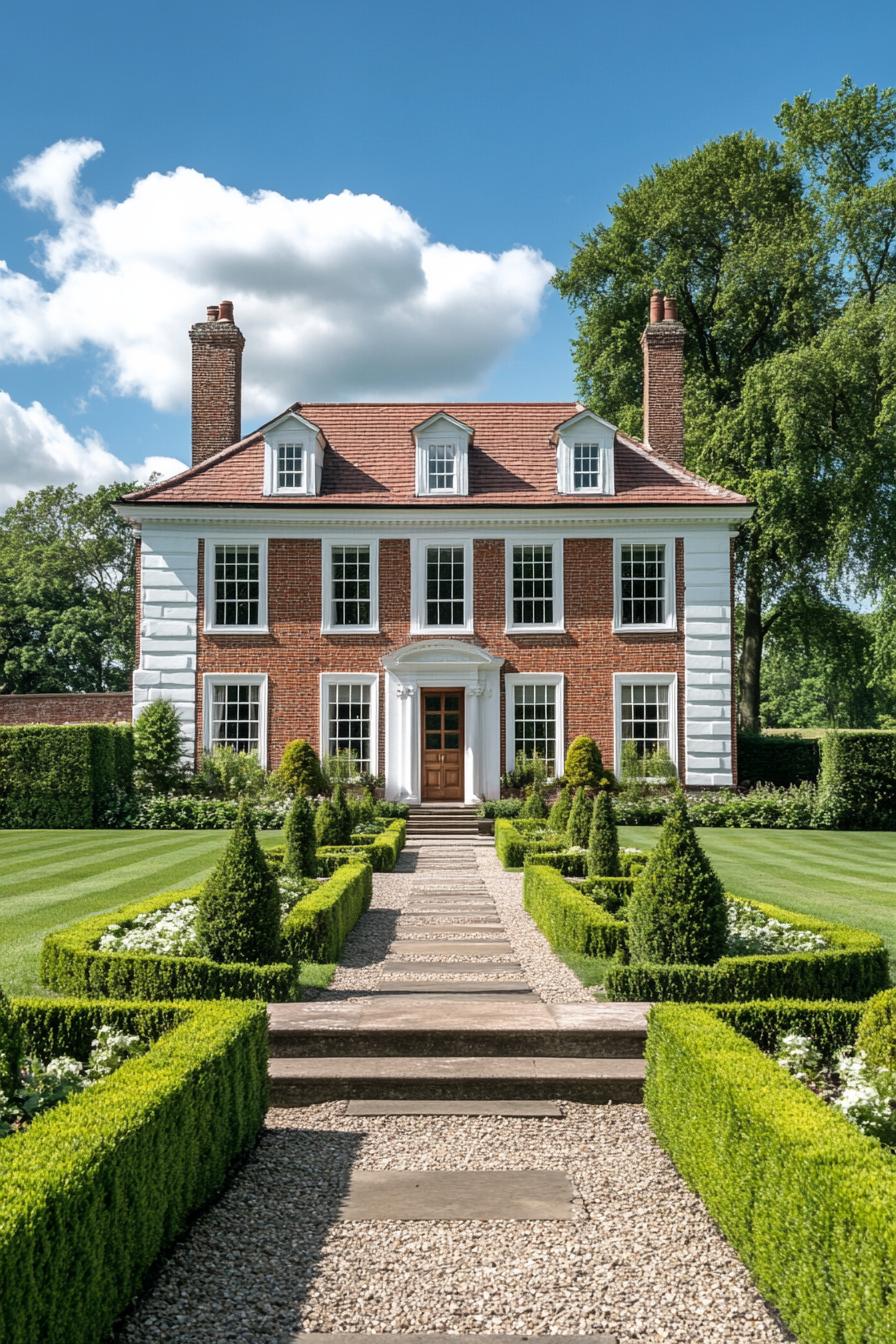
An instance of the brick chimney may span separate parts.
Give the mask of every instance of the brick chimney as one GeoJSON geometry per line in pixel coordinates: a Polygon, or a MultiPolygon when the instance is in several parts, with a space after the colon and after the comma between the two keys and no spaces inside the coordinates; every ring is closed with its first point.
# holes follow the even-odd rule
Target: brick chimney
{"type": "Polygon", "coordinates": [[[196,465],[241,438],[241,371],[244,336],[235,324],[232,300],[223,300],[220,304],[208,306],[206,320],[193,325],[190,330],[192,349],[192,464],[196,465]]]}
{"type": "Polygon", "coordinates": [[[655,288],[651,294],[649,322],[642,335],[641,341],[644,361],[643,398],[644,441],[656,452],[675,462],[683,463],[683,384],[684,378],[683,359],[685,328],[678,320],[676,301],[655,288]]]}

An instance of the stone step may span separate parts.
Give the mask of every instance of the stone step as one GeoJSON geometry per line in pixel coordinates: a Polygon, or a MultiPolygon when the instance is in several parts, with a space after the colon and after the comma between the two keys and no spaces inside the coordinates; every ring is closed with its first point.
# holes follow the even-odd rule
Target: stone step
{"type": "Polygon", "coordinates": [[[272,1107],[289,1107],[336,1099],[375,1098],[380,1100],[424,1098],[560,1099],[605,1103],[638,1103],[642,1100],[645,1065],[643,1058],[589,1059],[558,1057],[365,1057],[343,1055],[318,1057],[275,1057],[269,1061],[270,1099],[272,1107]]]}
{"type": "Polygon", "coordinates": [[[559,1057],[592,1060],[642,1057],[646,1038],[646,1005],[548,1005],[514,987],[528,988],[522,982],[492,981],[489,988],[500,992],[485,1000],[466,982],[421,985],[417,997],[399,992],[393,981],[384,983],[382,992],[358,1003],[329,1004],[323,1001],[269,1005],[269,1042],[272,1057],[314,1057],[343,1055],[373,1059],[380,1057],[559,1057]]]}

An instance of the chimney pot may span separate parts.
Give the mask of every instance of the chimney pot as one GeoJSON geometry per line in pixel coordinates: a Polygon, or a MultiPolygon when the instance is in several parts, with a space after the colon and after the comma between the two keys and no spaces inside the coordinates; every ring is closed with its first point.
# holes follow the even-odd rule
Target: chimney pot
{"type": "Polygon", "coordinates": [[[650,314],[649,319],[651,323],[656,323],[663,320],[664,312],[664,302],[662,293],[659,289],[653,288],[650,298],[650,314]]]}
{"type": "Polygon", "coordinates": [[[228,300],[222,300],[219,306],[219,310],[218,321],[234,323],[234,306],[232,301],[228,300]]]}
{"type": "Polygon", "coordinates": [[[217,322],[219,314],[219,309],[218,305],[209,305],[207,308],[207,322],[217,322]]]}
{"type": "Polygon", "coordinates": [[[678,321],[677,301],[673,298],[667,295],[664,301],[664,321],[678,321]]]}

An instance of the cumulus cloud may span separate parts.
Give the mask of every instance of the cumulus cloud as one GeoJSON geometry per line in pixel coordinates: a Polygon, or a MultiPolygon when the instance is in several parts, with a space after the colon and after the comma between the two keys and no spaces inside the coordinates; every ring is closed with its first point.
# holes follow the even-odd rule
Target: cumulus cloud
{"type": "Polygon", "coordinates": [[[48,360],[92,345],[104,354],[113,390],[143,397],[162,411],[185,407],[189,393],[188,325],[203,317],[207,303],[232,297],[246,339],[243,408],[249,418],[264,419],[295,399],[435,399],[473,394],[491,365],[531,328],[553,268],[536,250],[520,245],[495,256],[433,241],[408,212],[378,196],[345,191],[312,201],[263,190],[248,195],[187,167],[142,177],[124,200],[96,202],[81,184],[82,170],[103,148],[94,140],[61,141],[20,165],[7,184],[24,206],[47,213],[51,225],[38,239],[34,276],[0,266],[0,352],[20,361],[48,360]]]}
{"type": "Polygon", "coordinates": [[[16,402],[4,391],[0,391],[0,510],[23,496],[28,490],[73,482],[85,493],[112,482],[147,481],[152,475],[169,476],[184,468],[184,463],[168,457],[152,456],[137,464],[127,465],[108,450],[99,436],[89,431],[80,439],[73,436],[49,410],[36,400],[26,407],[16,402]]]}

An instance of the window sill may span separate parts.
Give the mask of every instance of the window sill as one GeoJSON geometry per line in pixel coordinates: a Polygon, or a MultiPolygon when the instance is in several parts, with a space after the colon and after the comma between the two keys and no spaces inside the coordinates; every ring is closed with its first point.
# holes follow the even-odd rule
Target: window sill
{"type": "Polygon", "coordinates": [[[677,622],[672,624],[642,625],[623,625],[613,624],[612,631],[616,635],[635,634],[678,634],[677,622]]]}
{"type": "Polygon", "coordinates": [[[518,625],[514,626],[505,626],[504,634],[508,636],[531,635],[563,635],[567,633],[565,625],[518,625]]]}
{"type": "Polygon", "coordinates": [[[373,635],[379,635],[381,632],[379,626],[329,626],[321,625],[321,635],[334,636],[373,635]]]}
{"type": "Polygon", "coordinates": [[[268,625],[260,626],[209,626],[207,625],[203,627],[203,633],[209,635],[255,635],[262,634],[266,635],[270,633],[268,625]]]}
{"type": "Polygon", "coordinates": [[[445,636],[464,635],[471,636],[475,633],[472,625],[458,627],[454,626],[438,626],[432,627],[411,625],[409,633],[413,636],[419,635],[434,636],[445,636]]]}

